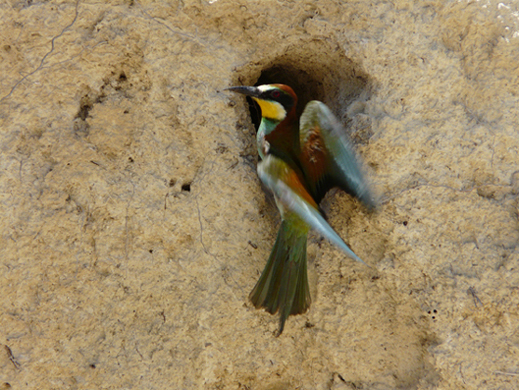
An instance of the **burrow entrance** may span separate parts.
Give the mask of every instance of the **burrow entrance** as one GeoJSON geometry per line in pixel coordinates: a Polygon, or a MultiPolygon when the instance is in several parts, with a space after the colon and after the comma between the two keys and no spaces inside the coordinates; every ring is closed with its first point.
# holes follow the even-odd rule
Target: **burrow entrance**
{"type": "MultiPolygon", "coordinates": [[[[368,100],[371,94],[372,82],[368,74],[363,71],[359,64],[356,64],[344,54],[344,50],[337,44],[322,40],[303,41],[300,45],[293,45],[285,49],[283,54],[276,57],[259,62],[249,64],[237,71],[238,77],[234,85],[258,85],[276,83],[286,84],[292,87],[299,99],[297,109],[299,118],[307,103],[312,100],[319,100],[327,104],[343,123],[348,106],[355,100],[368,100]]],[[[257,131],[261,118],[261,111],[251,98],[247,98],[251,119],[257,131]]]]}

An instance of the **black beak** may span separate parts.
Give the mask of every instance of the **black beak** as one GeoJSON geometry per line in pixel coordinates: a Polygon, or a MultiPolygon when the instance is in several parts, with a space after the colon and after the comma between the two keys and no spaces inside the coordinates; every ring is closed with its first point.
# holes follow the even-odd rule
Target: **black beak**
{"type": "Polygon", "coordinates": [[[248,86],[238,86],[234,87],[230,87],[223,90],[226,90],[235,92],[248,96],[255,97],[259,97],[262,93],[260,89],[256,87],[248,86]]]}

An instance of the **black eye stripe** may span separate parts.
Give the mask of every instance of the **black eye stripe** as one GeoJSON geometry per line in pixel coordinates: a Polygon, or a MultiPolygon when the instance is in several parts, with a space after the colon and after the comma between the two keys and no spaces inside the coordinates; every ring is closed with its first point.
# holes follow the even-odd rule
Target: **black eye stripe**
{"type": "Polygon", "coordinates": [[[292,96],[285,92],[277,89],[273,90],[269,90],[263,92],[260,98],[266,100],[270,100],[279,102],[284,107],[287,112],[292,108],[294,104],[294,100],[292,96]]]}

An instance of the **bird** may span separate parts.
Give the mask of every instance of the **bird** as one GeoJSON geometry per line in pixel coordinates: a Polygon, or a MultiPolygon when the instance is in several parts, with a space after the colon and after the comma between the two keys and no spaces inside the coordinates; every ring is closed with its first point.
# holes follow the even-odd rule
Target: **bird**
{"type": "Polygon", "coordinates": [[[256,135],[258,155],[261,160],[257,167],[258,177],[273,194],[282,221],[273,247],[264,270],[248,298],[256,308],[263,308],[271,314],[279,313],[279,328],[276,336],[282,335],[287,317],[307,312],[311,302],[307,272],[307,238],[310,230],[314,229],[354,260],[366,264],[348,246],[327,222],[319,204],[330,188],[337,187],[356,197],[370,209],[375,208],[376,202],[345,130],[329,108],[322,102],[315,100],[308,102],[299,119],[295,110],[299,99],[291,87],[283,84],[266,84],[257,86],[236,86],[226,90],[251,97],[261,108],[261,121],[256,135]]]}

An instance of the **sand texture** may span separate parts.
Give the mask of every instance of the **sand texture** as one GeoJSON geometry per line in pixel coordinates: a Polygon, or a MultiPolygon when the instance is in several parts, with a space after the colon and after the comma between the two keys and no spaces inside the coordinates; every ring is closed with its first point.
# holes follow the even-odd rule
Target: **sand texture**
{"type": "Polygon", "coordinates": [[[230,1],[26,1],[8,0],[0,5],[0,389],[238,389],[243,390],[324,389],[519,389],[519,3],[491,1],[230,1]],[[304,103],[314,98],[326,102],[349,130],[380,203],[373,213],[343,192],[334,191],[322,202],[330,223],[370,268],[354,262],[314,233],[309,240],[309,273],[313,303],[308,313],[288,318],[283,335],[276,337],[278,318],[251,306],[247,298],[269,256],[279,225],[279,213],[256,175],[255,112],[242,96],[223,91],[229,85],[253,85],[259,81],[290,83],[304,103]]]}

